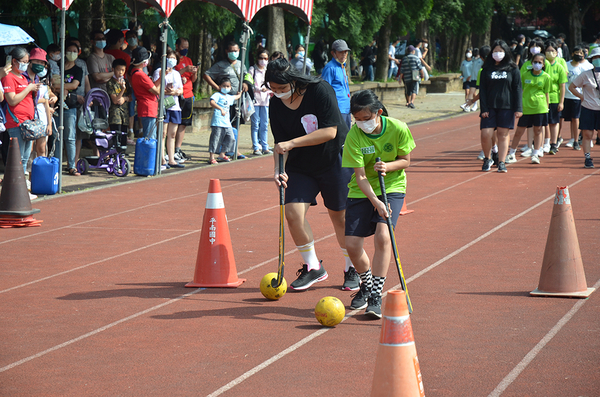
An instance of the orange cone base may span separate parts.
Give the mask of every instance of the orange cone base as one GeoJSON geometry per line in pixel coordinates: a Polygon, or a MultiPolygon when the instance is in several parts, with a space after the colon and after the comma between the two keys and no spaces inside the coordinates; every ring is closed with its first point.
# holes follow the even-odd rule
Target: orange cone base
{"type": "Polygon", "coordinates": [[[0,228],[26,227],[30,227],[41,226],[42,220],[38,220],[34,219],[31,215],[23,217],[22,216],[18,216],[0,215],[0,228]]]}
{"type": "Polygon", "coordinates": [[[236,282],[232,282],[224,284],[206,284],[191,282],[185,285],[186,288],[235,288],[239,286],[247,280],[245,279],[238,279],[236,282]]]}
{"type": "Polygon", "coordinates": [[[415,211],[413,210],[408,210],[406,204],[406,198],[403,202],[403,205],[400,212],[400,215],[406,215],[411,213],[415,211]]]}
{"type": "Polygon", "coordinates": [[[595,291],[595,288],[588,288],[584,291],[568,292],[548,292],[542,291],[536,288],[536,290],[530,292],[530,295],[535,296],[563,297],[584,298],[590,297],[591,293],[595,291]]]}

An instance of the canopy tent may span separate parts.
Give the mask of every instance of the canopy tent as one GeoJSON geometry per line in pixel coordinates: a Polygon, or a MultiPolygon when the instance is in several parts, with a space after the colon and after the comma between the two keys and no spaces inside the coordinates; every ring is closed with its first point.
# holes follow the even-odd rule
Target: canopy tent
{"type": "Polygon", "coordinates": [[[9,25],[5,24],[0,24],[0,46],[9,46],[16,45],[32,43],[35,40],[21,28],[18,26],[9,25]]]}

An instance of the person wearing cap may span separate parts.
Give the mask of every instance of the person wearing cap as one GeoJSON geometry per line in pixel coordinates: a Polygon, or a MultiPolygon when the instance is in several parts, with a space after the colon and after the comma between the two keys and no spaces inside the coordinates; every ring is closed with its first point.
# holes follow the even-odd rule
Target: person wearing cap
{"type": "Polygon", "coordinates": [[[137,99],[137,112],[142,124],[143,132],[145,138],[156,139],[157,130],[156,119],[158,115],[158,100],[157,96],[160,95],[160,87],[156,87],[151,78],[143,72],[143,68],[147,66],[151,55],[145,47],[138,47],[132,51],[132,58],[130,80],[131,85],[137,99]]]}
{"type": "Polygon", "coordinates": [[[407,54],[402,61],[399,81],[403,81],[405,88],[405,92],[406,106],[414,109],[414,99],[416,98],[417,90],[417,86],[420,80],[423,76],[422,64],[415,54],[416,50],[414,46],[410,45],[407,49],[407,54]]]}
{"type": "Polygon", "coordinates": [[[590,154],[591,148],[591,143],[594,130],[600,130],[600,47],[597,47],[589,52],[588,58],[591,62],[594,68],[583,72],[570,84],[568,88],[570,92],[581,100],[581,112],[580,116],[579,127],[583,134],[582,146],[585,158],[584,163],[584,168],[595,168],[590,154]],[[576,89],[580,87],[581,93],[576,89]]]}
{"type": "Polygon", "coordinates": [[[346,124],[350,129],[351,125],[350,100],[349,82],[346,70],[346,61],[350,50],[347,44],[344,40],[338,39],[333,42],[331,52],[333,59],[326,64],[322,72],[321,78],[329,83],[333,88],[336,94],[339,109],[346,124]]]}
{"type": "Polygon", "coordinates": [[[178,38],[176,41],[176,51],[179,60],[174,69],[179,72],[181,76],[183,84],[183,100],[180,104],[182,113],[181,118],[181,122],[178,127],[175,140],[175,159],[179,162],[185,162],[188,158],[181,148],[185,135],[186,127],[192,125],[194,97],[193,86],[197,79],[198,73],[198,68],[194,65],[192,61],[188,56],[189,44],[189,40],[185,38],[178,38]]]}
{"type": "Polygon", "coordinates": [[[87,60],[88,71],[91,77],[90,82],[91,88],[100,88],[106,91],[106,84],[113,76],[112,64],[115,58],[111,55],[104,52],[104,48],[106,47],[106,38],[104,34],[101,30],[91,31],[90,38],[93,46],[92,51],[87,60]]]}
{"type": "Polygon", "coordinates": [[[45,156],[46,152],[46,148],[47,136],[52,135],[52,113],[49,106],[49,101],[50,97],[48,87],[42,79],[46,77],[48,73],[46,55],[46,51],[37,47],[30,50],[30,61],[28,69],[24,76],[26,76],[30,82],[41,84],[34,101],[36,106],[37,116],[44,124],[46,128],[46,135],[36,140],[35,144],[36,157],[45,156]]]}

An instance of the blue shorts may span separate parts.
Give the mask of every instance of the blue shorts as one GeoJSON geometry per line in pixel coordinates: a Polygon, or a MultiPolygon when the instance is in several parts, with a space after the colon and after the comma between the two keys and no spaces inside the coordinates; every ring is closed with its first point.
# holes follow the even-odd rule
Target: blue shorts
{"type": "Polygon", "coordinates": [[[522,115],[518,120],[517,127],[524,127],[529,128],[533,126],[548,126],[548,116],[547,112],[542,114],[522,115]]]}
{"type": "MultiPolygon", "coordinates": [[[[347,201],[345,219],[345,236],[367,237],[372,235],[376,232],[377,223],[386,223],[386,219],[381,217],[369,199],[365,198],[348,198],[347,201]]],[[[405,193],[387,193],[387,199],[392,211],[391,220],[395,228],[399,214],[403,205],[405,193]]],[[[381,196],[377,197],[381,200],[381,196]]]]}
{"type": "Polygon", "coordinates": [[[179,110],[169,110],[167,109],[165,113],[164,122],[165,123],[170,123],[177,124],[177,125],[181,124],[181,111],[179,110]]]}
{"type": "Polygon", "coordinates": [[[515,121],[514,111],[509,109],[490,109],[488,118],[481,118],[480,125],[480,129],[493,128],[501,128],[514,129],[514,119],[515,121]]]}
{"type": "Polygon", "coordinates": [[[564,100],[564,108],[561,114],[561,118],[566,121],[570,121],[573,119],[579,119],[581,112],[581,100],[577,100],[566,98],[564,100]]]}
{"type": "Polygon", "coordinates": [[[308,175],[297,172],[291,172],[286,170],[288,177],[287,187],[285,190],[285,203],[310,203],[314,205],[316,197],[320,191],[325,207],[333,211],[340,211],[346,209],[346,199],[348,195],[348,184],[353,173],[353,169],[341,167],[342,158],[340,153],[337,163],[327,171],[316,175],[308,175]]]}
{"type": "Polygon", "coordinates": [[[579,127],[580,130],[600,130],[600,110],[591,110],[586,108],[582,106],[581,111],[579,127]]]}
{"type": "Polygon", "coordinates": [[[560,121],[561,116],[561,112],[558,111],[558,103],[550,103],[549,105],[548,120],[548,124],[558,124],[560,121]]]}

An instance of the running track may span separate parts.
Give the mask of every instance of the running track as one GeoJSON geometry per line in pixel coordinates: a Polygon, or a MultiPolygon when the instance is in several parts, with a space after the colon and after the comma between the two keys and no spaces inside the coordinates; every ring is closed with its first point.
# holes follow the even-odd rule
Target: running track
{"type": "MultiPolygon", "coordinates": [[[[198,396],[367,396],[370,392],[381,322],[366,320],[362,313],[348,311],[345,321],[333,329],[321,328],[311,312],[320,297],[331,295],[350,305],[350,293],[340,291],[343,261],[323,204],[309,210],[318,253],[331,277],[305,293],[289,293],[277,302],[265,301],[257,288],[261,277],[277,268],[278,197],[272,179],[272,159],[267,157],[193,170],[35,202],[43,227],[0,231],[0,395],[198,396]],[[237,289],[184,289],[193,275],[209,177],[221,180],[238,273],[249,280],[237,289]]],[[[533,298],[528,293],[537,287],[556,185],[569,185],[588,286],[600,287],[600,170],[583,169],[582,153],[563,148],[557,156],[545,156],[537,167],[524,160],[508,167],[508,174],[480,172],[478,117],[470,115],[410,127],[417,143],[409,173],[408,207],[416,212],[400,218],[397,237],[414,309],[412,321],[426,396],[600,396],[600,294],[595,291],[588,300],[533,298]]],[[[288,238],[286,262],[287,280],[291,282],[301,259],[288,238]]],[[[385,289],[397,288],[399,278],[391,266],[385,289]]]]}

